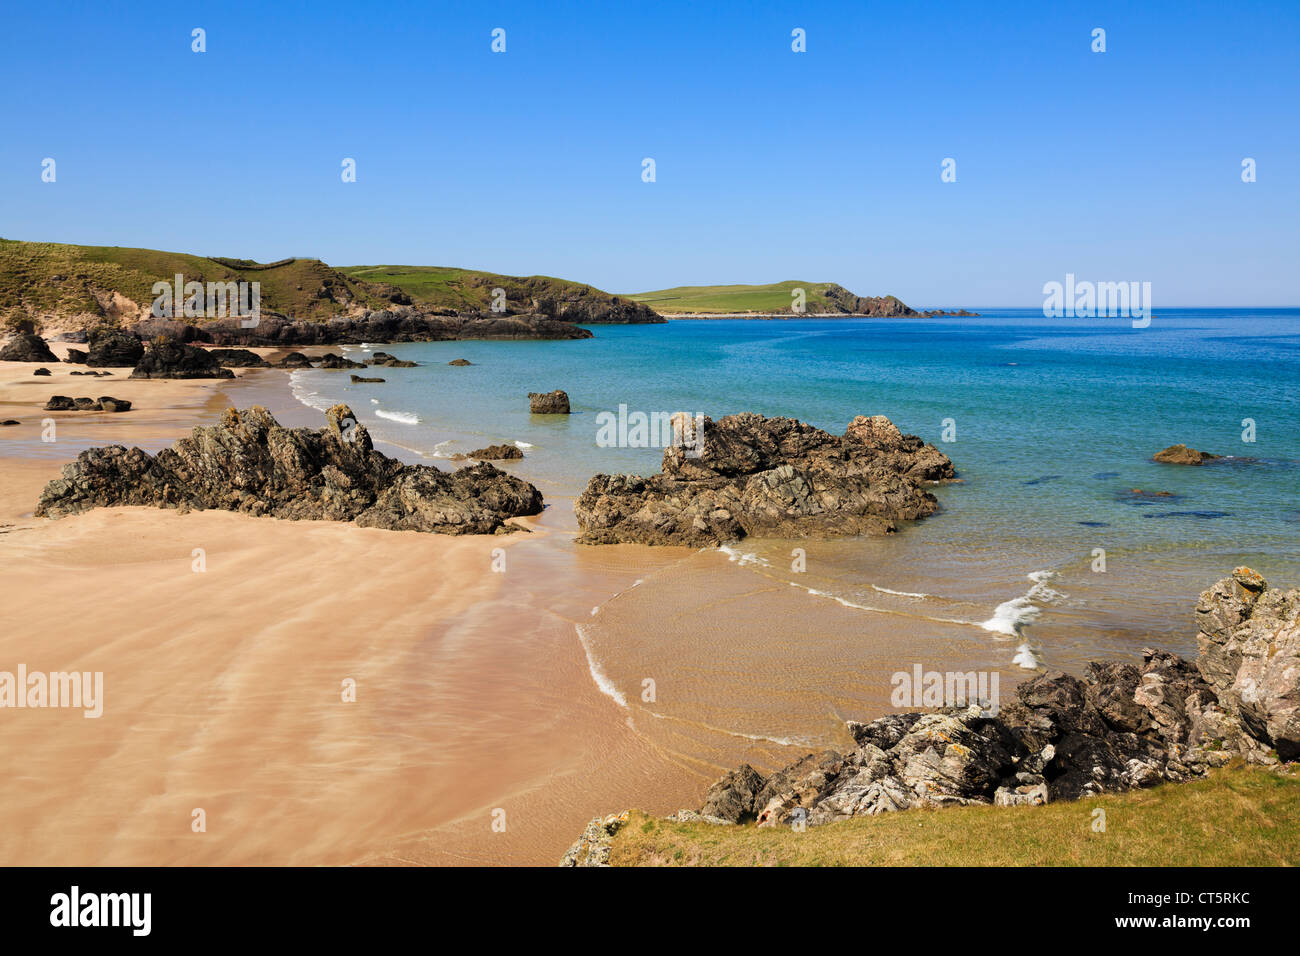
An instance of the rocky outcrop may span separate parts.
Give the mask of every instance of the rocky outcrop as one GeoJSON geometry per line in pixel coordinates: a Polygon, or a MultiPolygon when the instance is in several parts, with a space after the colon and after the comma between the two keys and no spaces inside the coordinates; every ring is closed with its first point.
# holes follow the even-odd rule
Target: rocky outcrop
{"type": "Polygon", "coordinates": [[[830,284],[823,292],[830,308],[848,314],[883,318],[915,316],[919,314],[894,296],[861,297],[836,284],[830,284]]]}
{"type": "Polygon", "coordinates": [[[173,340],[160,340],[152,342],[131,373],[130,378],[156,379],[233,378],[234,373],[220,365],[216,356],[205,349],[173,340]]]}
{"type": "Polygon", "coordinates": [[[54,363],[59,361],[41,336],[31,331],[19,331],[0,350],[0,361],[54,363]]]}
{"type": "Polygon", "coordinates": [[[37,376],[48,377],[52,375],[52,374],[48,368],[41,367],[34,370],[32,375],[37,376]]]}
{"type": "Polygon", "coordinates": [[[56,395],[51,397],[43,407],[46,411],[92,411],[123,412],[131,410],[131,401],[119,399],[108,396],[102,396],[96,399],[56,395]]]}
{"type": "Polygon", "coordinates": [[[460,357],[447,363],[450,366],[461,367],[474,365],[473,363],[460,357]]]}
{"type": "Polygon", "coordinates": [[[274,367],[284,369],[304,369],[313,367],[311,361],[304,353],[296,351],[291,351],[280,359],[280,361],[274,367]]]}
{"type": "Polygon", "coordinates": [[[102,506],[139,505],[183,509],[219,509],[289,519],[353,521],[364,527],[456,534],[502,533],[509,517],[537,514],[542,510],[542,496],[536,488],[485,463],[447,473],[429,465],[407,465],[374,450],[368,432],[346,405],[336,405],[327,412],[327,426],[319,430],[281,427],[265,408],[228,409],[218,425],[196,427],[191,435],[153,456],[138,448],[115,446],[88,449],[63,468],[62,477],[45,485],[35,515],[56,518],[102,506]]]}
{"type": "Polygon", "coordinates": [[[497,444],[472,451],[467,454],[453,456],[453,460],[473,459],[482,461],[505,460],[517,460],[525,458],[522,450],[512,444],[497,444]]]}
{"type": "Polygon", "coordinates": [[[228,368],[242,367],[259,368],[271,367],[269,363],[256,353],[246,349],[230,348],[215,348],[207,350],[220,366],[228,368]]]}
{"type": "Polygon", "coordinates": [[[350,374],[350,380],[352,384],[360,384],[383,383],[387,380],[381,377],[367,377],[354,374],[350,374]]]}
{"type": "Polygon", "coordinates": [[[373,353],[371,363],[371,365],[392,368],[403,368],[416,367],[418,363],[411,361],[398,359],[397,357],[385,352],[378,351],[373,353]]]}
{"type": "Polygon", "coordinates": [[[319,358],[319,367],[323,369],[359,369],[367,367],[365,363],[352,360],[334,353],[326,353],[319,358]]]}
{"type": "Polygon", "coordinates": [[[530,412],[534,414],[570,414],[570,405],[569,398],[566,392],[558,389],[547,393],[528,393],[530,412]]]}
{"type": "Polygon", "coordinates": [[[1152,457],[1155,462],[1185,465],[1199,465],[1206,461],[1216,460],[1222,456],[1196,450],[1182,444],[1177,444],[1159,451],[1152,457]]]}
{"type": "Polygon", "coordinates": [[[501,316],[438,310],[425,311],[415,307],[399,307],[375,311],[365,310],[353,315],[332,317],[324,321],[309,321],[263,310],[256,326],[246,327],[240,319],[217,319],[203,324],[201,333],[215,344],[229,346],[297,346],[483,339],[582,339],[591,337],[591,332],[568,321],[560,321],[542,314],[506,315],[501,316]]]}
{"type": "Polygon", "coordinates": [[[100,329],[90,335],[89,350],[86,355],[85,364],[91,367],[134,367],[143,357],[145,350],[144,344],[138,336],[121,330],[113,329],[100,329]]]}
{"type": "Polygon", "coordinates": [[[950,459],[916,436],[905,435],[884,416],[857,417],[840,437],[789,418],[768,418],[750,412],[680,429],[681,443],[665,448],[661,473],[650,477],[596,475],[574,505],[584,544],[633,542],[657,545],[715,545],[754,535],[792,538],[840,536],[893,532],[899,521],[922,518],[938,510],[938,501],[924,486],[956,476],[950,459]]]}
{"type": "Polygon", "coordinates": [[[711,786],[700,812],[738,823],[754,819],[761,827],[789,823],[800,808],[810,825],[916,807],[971,804],[1032,805],[1195,778],[1237,756],[1263,765],[1300,758],[1300,590],[1269,589],[1258,573],[1240,567],[1201,595],[1197,608],[1200,653],[1196,663],[1154,649],[1143,650],[1141,664],[1092,661],[1081,679],[1058,672],[1045,673],[1019,686],[1015,700],[994,716],[975,705],[926,713],[893,714],[865,723],[847,723],[857,748],[845,754],[833,751],[810,754],[766,779],[746,764],[711,786]]]}

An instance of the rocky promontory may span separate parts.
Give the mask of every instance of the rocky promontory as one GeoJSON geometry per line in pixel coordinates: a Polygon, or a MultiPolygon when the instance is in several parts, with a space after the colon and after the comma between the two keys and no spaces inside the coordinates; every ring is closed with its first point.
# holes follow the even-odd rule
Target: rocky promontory
{"type": "Polygon", "coordinates": [[[903,433],[884,416],[856,417],[840,437],[796,420],[744,413],[713,420],[703,416],[701,427],[685,430],[684,440],[665,449],[660,473],[652,476],[596,475],[574,505],[584,544],[639,543],[658,545],[715,545],[755,535],[794,538],[842,536],[893,532],[899,521],[919,519],[937,511],[938,501],[925,485],[955,477],[952,462],[934,446],[903,433]]]}
{"type": "MultiPolygon", "coordinates": [[[[994,714],[974,704],[924,713],[899,713],[845,725],[855,749],[812,753],[768,776],[745,764],[710,786],[700,811],[681,811],[674,819],[773,827],[801,822],[813,826],[853,817],[919,808],[974,804],[1034,805],[1193,779],[1236,758],[1265,766],[1300,760],[1300,589],[1271,589],[1259,574],[1243,566],[1202,593],[1196,606],[1199,656],[1194,662],[1150,648],[1142,651],[1142,663],[1091,661],[1082,679],[1059,672],[1044,673],[1018,687],[1015,700],[994,714]]],[[[625,814],[594,819],[561,865],[601,865],[625,814]]]]}
{"type": "Polygon", "coordinates": [[[346,405],[335,405],[326,413],[327,425],[323,429],[284,428],[260,405],[244,411],[228,408],[218,425],[196,427],[191,435],[153,456],[142,450],[119,445],[88,449],[62,469],[62,477],[48,483],[40,496],[35,516],[56,518],[97,507],[139,505],[183,509],[217,509],[288,519],[351,521],[363,527],[456,534],[501,533],[512,529],[505,522],[511,517],[537,514],[543,509],[542,495],[534,486],[484,463],[448,472],[426,465],[408,465],[374,450],[368,432],[346,405]]]}
{"type": "Polygon", "coordinates": [[[1168,447],[1158,452],[1153,456],[1153,460],[1160,463],[1187,465],[1200,465],[1205,462],[1220,459],[1222,456],[1194,449],[1184,444],[1178,444],[1168,447]]]}

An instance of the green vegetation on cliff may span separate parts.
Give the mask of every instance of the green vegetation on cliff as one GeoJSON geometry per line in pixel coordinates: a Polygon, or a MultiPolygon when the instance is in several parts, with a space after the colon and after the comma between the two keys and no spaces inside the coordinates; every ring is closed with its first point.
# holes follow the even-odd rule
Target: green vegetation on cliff
{"type": "Polygon", "coordinates": [[[892,315],[912,315],[912,310],[894,296],[861,298],[834,283],[791,280],[767,285],[736,285],[686,286],[633,294],[627,297],[649,306],[662,314],[707,313],[740,313],[749,312],[791,314],[795,289],[804,289],[806,314],[849,313],[892,315]]]}
{"type": "Polygon", "coordinates": [[[787,827],[766,828],[671,822],[634,811],[612,840],[610,865],[797,866],[1197,866],[1294,865],[1300,858],[1300,780],[1253,766],[1214,771],[1208,779],[1037,807],[978,806],[896,812],[846,820],[795,832],[787,827]],[[1105,832],[1097,830],[1098,810],[1104,811],[1105,832]]]}

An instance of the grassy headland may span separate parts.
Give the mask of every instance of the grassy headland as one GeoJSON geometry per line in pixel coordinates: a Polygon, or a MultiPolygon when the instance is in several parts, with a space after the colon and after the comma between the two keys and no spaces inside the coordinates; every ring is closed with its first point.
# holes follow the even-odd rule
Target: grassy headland
{"type": "Polygon", "coordinates": [[[804,289],[806,314],[885,311],[907,314],[912,311],[894,296],[860,298],[835,283],[790,280],[766,285],[734,285],[686,286],[633,294],[627,297],[643,303],[663,314],[717,313],[722,314],[754,312],[761,313],[790,314],[795,289],[804,289]]]}
{"type": "Polygon", "coordinates": [[[795,832],[786,827],[766,828],[673,822],[634,811],[613,838],[610,865],[799,866],[957,866],[1196,866],[1293,865],[1300,861],[1300,779],[1253,767],[1232,767],[1213,772],[1208,779],[1037,807],[974,806],[933,810],[913,810],[852,819],[795,832]],[[1105,813],[1105,832],[1094,829],[1098,808],[1105,813]]]}

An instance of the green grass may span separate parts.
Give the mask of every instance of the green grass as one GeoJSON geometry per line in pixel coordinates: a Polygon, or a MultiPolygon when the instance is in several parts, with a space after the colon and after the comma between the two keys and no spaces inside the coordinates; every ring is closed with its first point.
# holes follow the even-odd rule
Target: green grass
{"type": "Polygon", "coordinates": [[[626,297],[644,303],[664,314],[683,313],[790,312],[794,288],[804,288],[809,314],[837,310],[823,299],[825,291],[833,287],[834,283],[791,280],[767,285],[738,285],[688,286],[633,294],[626,297]]]}
{"type": "Polygon", "coordinates": [[[533,300],[543,297],[570,298],[584,295],[602,300],[613,298],[608,294],[583,283],[546,276],[519,277],[451,267],[395,265],[345,266],[339,271],[368,283],[392,285],[426,306],[484,310],[491,307],[494,288],[505,289],[507,301],[512,309],[527,310],[533,300]]]}
{"type": "Polygon", "coordinates": [[[981,866],[1279,866],[1300,863],[1300,779],[1254,767],[1216,770],[1209,779],[1038,807],[964,807],[891,813],[812,827],[799,834],[787,827],[771,828],[669,822],[635,811],[613,840],[611,865],[800,866],[976,865],[981,866]],[[1093,830],[1095,809],[1105,810],[1105,833],[1093,830]]]}
{"type": "Polygon", "coordinates": [[[301,318],[322,320],[345,311],[352,303],[379,309],[387,301],[375,290],[315,259],[293,259],[267,265],[236,259],[220,259],[142,248],[90,246],[0,240],[0,312],[7,318],[20,315],[105,315],[103,302],[108,293],[116,292],[146,309],[154,299],[152,288],[156,281],[172,282],[178,273],[188,281],[256,281],[261,284],[261,307],[301,318]],[[326,285],[336,291],[327,297],[319,294],[326,285]]]}

